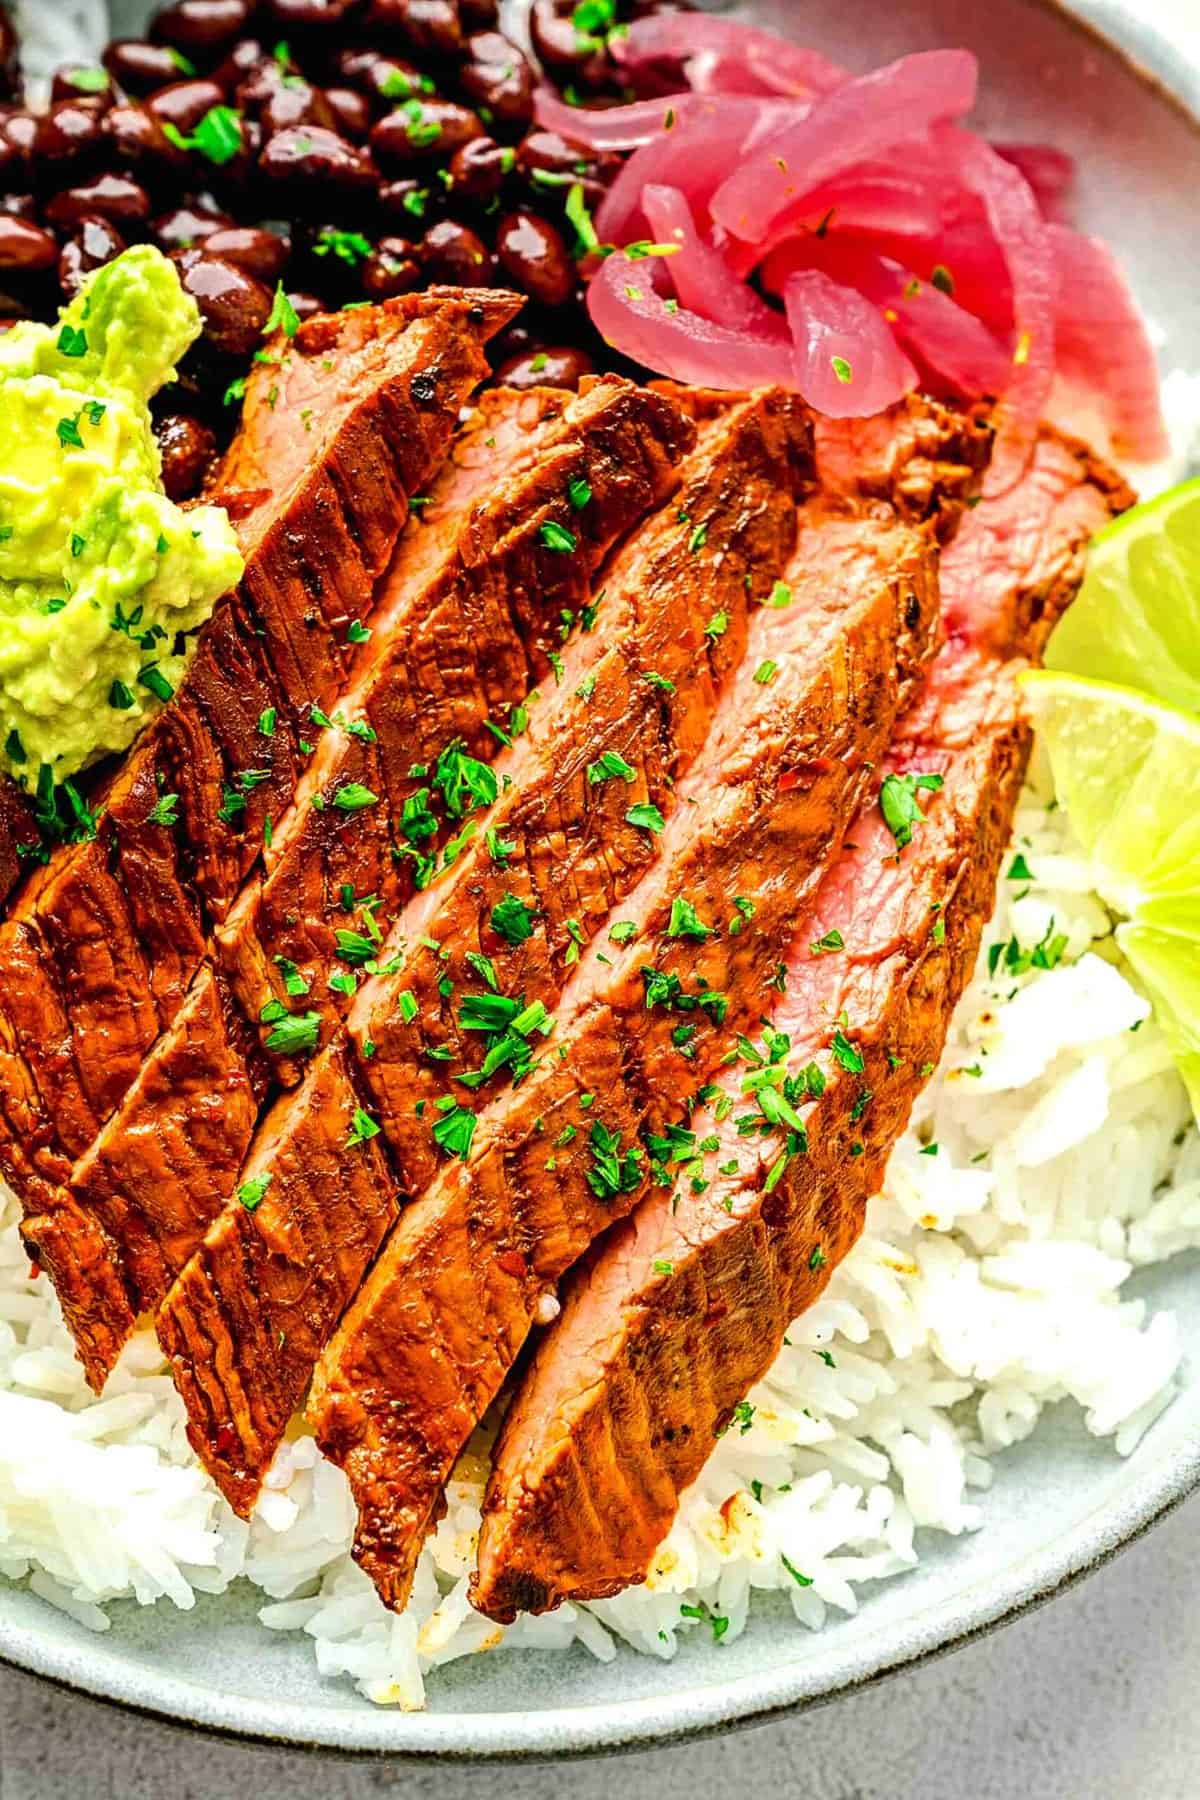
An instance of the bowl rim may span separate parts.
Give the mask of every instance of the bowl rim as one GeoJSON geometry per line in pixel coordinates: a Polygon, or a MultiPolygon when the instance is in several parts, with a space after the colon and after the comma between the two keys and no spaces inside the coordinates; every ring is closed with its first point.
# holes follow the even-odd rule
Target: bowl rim
{"type": "MultiPolygon", "coordinates": [[[[0,1618],[0,1665],[41,1679],[56,1688],[175,1729],[249,1745],[345,1758],[466,1764],[477,1762],[537,1763],[649,1750],[767,1723],[873,1685],[949,1653],[1044,1605],[1137,1541],[1200,1488],[1200,1442],[1185,1438],[1138,1474],[1117,1505],[1089,1512],[1037,1552],[995,1575],[977,1593],[952,1593],[823,1659],[725,1680],[700,1680],[675,1694],[597,1704],[574,1703],[525,1714],[511,1711],[397,1713],[367,1706],[331,1709],[315,1722],[311,1706],[297,1701],[240,1698],[171,1675],[142,1678],[136,1664],[114,1670],[52,1635],[0,1618]]],[[[1200,64],[1118,0],[1032,0],[1126,67],[1138,81],[1171,105],[1200,137],[1200,64]]]]}

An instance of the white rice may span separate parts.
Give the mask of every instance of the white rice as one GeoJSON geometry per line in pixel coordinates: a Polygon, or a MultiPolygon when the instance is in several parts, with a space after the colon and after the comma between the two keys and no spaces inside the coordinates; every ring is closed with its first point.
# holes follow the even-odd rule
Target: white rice
{"type": "Polygon", "coordinates": [[[92,1629],[107,1630],[106,1603],[124,1595],[183,1608],[243,1576],[262,1590],[264,1626],[309,1634],[319,1669],[379,1703],[421,1707],[429,1672],[457,1657],[500,1646],[584,1647],[608,1660],[618,1640],[668,1659],[684,1633],[741,1634],[756,1590],[784,1590],[801,1624],[818,1629],[830,1612],[855,1612],[863,1582],[899,1576],[917,1564],[926,1534],[976,1531],[994,1455],[1030,1433],[1046,1405],[1068,1398],[1082,1408],[1088,1429],[1127,1455],[1176,1393],[1182,1347],[1173,1316],[1121,1298],[1130,1271],[1200,1243],[1200,1143],[1163,1037],[1112,948],[1111,924],[1042,775],[1024,793],[1014,837],[1032,872],[1030,882],[1005,880],[977,973],[958,1011],[946,1056],[870,1207],[865,1234],[750,1401],[753,1410],[721,1440],[660,1551],[645,1588],[501,1630],[472,1612],[466,1597],[487,1460],[482,1436],[463,1459],[450,1486],[448,1512],[422,1557],[412,1602],[403,1617],[388,1614],[348,1555],[354,1512],[345,1480],[304,1434],[283,1447],[250,1527],[235,1518],[189,1453],[180,1406],[149,1331],[131,1343],[100,1401],[88,1393],[47,1279],[30,1280],[10,1201],[0,1222],[0,1569],[92,1629]],[[988,976],[988,946],[1013,942],[1026,952],[1065,933],[1067,946],[1057,967],[988,976]]]}

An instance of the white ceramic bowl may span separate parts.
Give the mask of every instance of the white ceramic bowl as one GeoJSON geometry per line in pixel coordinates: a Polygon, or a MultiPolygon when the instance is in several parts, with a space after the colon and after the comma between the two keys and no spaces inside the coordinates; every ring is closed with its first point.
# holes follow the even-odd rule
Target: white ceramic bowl
{"type": "MultiPolygon", "coordinates": [[[[670,1665],[624,1653],[602,1666],[581,1650],[564,1655],[510,1653],[458,1662],[437,1675],[423,1715],[374,1710],[345,1684],[320,1681],[307,1639],[267,1633],[255,1621],[259,1597],[249,1591],[199,1603],[193,1613],[115,1605],[110,1633],[97,1638],[23,1589],[0,1587],[0,1659],[77,1689],[194,1726],[248,1737],[352,1751],[499,1758],[542,1757],[647,1745],[757,1719],[829,1697],[961,1642],[1047,1598],[1148,1528],[1200,1482],[1200,1373],[1190,1370],[1183,1393],[1127,1463],[1089,1436],[1069,1408],[1048,1415],[1032,1439],[998,1461],[983,1533],[966,1540],[929,1542],[919,1569],[864,1595],[860,1613],[812,1635],[798,1628],[780,1596],[760,1602],[746,1635],[730,1646],[689,1642],[670,1665]]],[[[865,67],[917,48],[965,43],[982,64],[980,125],[1004,138],[1053,141],[1080,159],[1082,219],[1117,247],[1148,312],[1165,333],[1164,364],[1200,367],[1200,313],[1196,306],[1195,211],[1200,185],[1200,75],[1117,4],[1094,0],[1070,10],[1039,0],[755,0],[743,10],[765,24],[796,33],[845,63],[865,67]]],[[[1200,1258],[1189,1257],[1139,1278],[1138,1292],[1178,1313],[1186,1343],[1200,1349],[1200,1258]]],[[[114,23],[127,31],[149,10],[143,0],[114,0],[114,23]]]]}

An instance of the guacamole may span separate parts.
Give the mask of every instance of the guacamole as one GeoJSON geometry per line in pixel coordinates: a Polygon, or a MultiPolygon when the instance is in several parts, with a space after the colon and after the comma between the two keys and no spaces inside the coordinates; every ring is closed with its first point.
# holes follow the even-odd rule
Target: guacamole
{"type": "Polygon", "coordinates": [[[107,752],[124,749],[173,692],[186,666],[196,630],[242,574],[243,562],[226,513],[212,506],[183,511],[165,497],[148,403],[202,330],[198,308],[180,287],[174,267],[156,249],[137,246],[94,274],[54,327],[22,322],[0,339],[0,765],[30,790],[62,781],[107,752]]]}

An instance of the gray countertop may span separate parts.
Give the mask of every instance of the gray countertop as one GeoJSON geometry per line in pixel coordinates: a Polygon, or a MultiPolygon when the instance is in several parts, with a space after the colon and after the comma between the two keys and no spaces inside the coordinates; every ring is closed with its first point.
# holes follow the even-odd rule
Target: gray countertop
{"type": "Polygon", "coordinates": [[[632,1800],[689,1800],[698,1795],[778,1795],[785,1800],[1152,1800],[1182,1800],[1200,1793],[1200,1578],[1193,1534],[1200,1523],[1200,1501],[1194,1501],[1086,1582],[1029,1617],[922,1669],[785,1723],[696,1745],[605,1762],[493,1771],[396,1763],[355,1763],[214,1742],[52,1690],[24,1676],[0,1673],[0,1800],[160,1800],[289,1800],[315,1793],[322,1800],[357,1800],[402,1787],[408,1800],[460,1800],[503,1779],[507,1800],[552,1800],[569,1782],[572,1800],[601,1800],[620,1782],[632,1800]]]}

